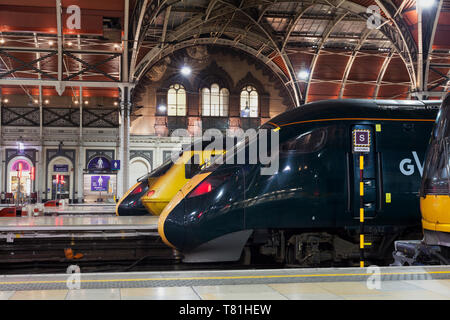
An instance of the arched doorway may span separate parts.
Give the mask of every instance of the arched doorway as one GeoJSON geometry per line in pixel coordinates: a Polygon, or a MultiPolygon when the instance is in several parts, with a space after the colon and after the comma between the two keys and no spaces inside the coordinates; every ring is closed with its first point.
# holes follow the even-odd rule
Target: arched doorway
{"type": "Polygon", "coordinates": [[[151,164],[145,159],[141,157],[136,157],[131,160],[129,170],[129,175],[128,188],[129,188],[135,184],[138,178],[139,178],[151,171],[151,164]]]}
{"type": "Polygon", "coordinates": [[[62,156],[57,156],[50,161],[48,165],[47,172],[47,184],[50,190],[46,197],[52,199],[73,199],[74,172],[73,167],[71,160],[66,157],[62,156]]]}
{"type": "Polygon", "coordinates": [[[33,191],[31,172],[33,165],[31,161],[27,158],[22,156],[17,156],[10,160],[8,164],[7,171],[7,193],[13,193],[16,198],[19,193],[22,196],[28,197],[33,191]]]}

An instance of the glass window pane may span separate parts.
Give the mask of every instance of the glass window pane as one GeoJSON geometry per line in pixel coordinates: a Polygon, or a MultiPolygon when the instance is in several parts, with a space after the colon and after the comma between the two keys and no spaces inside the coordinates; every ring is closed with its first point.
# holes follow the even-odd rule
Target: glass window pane
{"type": "Polygon", "coordinates": [[[258,115],[258,94],[256,90],[250,92],[250,117],[257,117],[258,115]]]}
{"type": "Polygon", "coordinates": [[[213,84],[211,87],[211,116],[219,116],[220,114],[220,102],[219,91],[219,87],[217,84],[213,84]]]}
{"type": "Polygon", "coordinates": [[[224,88],[220,90],[220,116],[228,116],[229,95],[229,93],[228,89],[224,88]]]}
{"type": "MultiPolygon", "coordinates": [[[[169,89],[168,92],[167,100],[168,104],[167,109],[167,114],[170,116],[175,116],[176,114],[176,94],[177,94],[175,89],[169,89]]],[[[173,87],[172,85],[171,87],[173,87]]]]}
{"type": "Polygon", "coordinates": [[[203,90],[202,88],[202,115],[205,116],[210,116],[210,91],[208,88],[204,88],[203,90]]]}
{"type": "Polygon", "coordinates": [[[179,89],[177,95],[177,115],[180,116],[185,116],[186,114],[186,93],[185,89],[179,89]]]}

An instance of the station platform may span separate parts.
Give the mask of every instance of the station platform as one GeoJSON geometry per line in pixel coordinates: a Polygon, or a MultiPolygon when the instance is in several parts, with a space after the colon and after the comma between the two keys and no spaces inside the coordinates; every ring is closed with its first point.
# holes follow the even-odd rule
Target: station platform
{"type": "Polygon", "coordinates": [[[111,273],[81,273],[77,275],[79,282],[70,282],[75,275],[63,274],[0,276],[0,299],[11,300],[42,299],[51,300],[57,299],[65,300],[135,300],[142,299],[155,300],[159,299],[170,300],[301,300],[305,299],[334,300],[362,299],[366,300],[415,299],[450,299],[450,266],[428,266],[426,267],[382,267],[378,269],[366,268],[341,268],[295,269],[210,271],[190,271],[111,273]],[[79,287],[73,287],[75,283],[79,283],[79,287]],[[379,273],[372,273],[375,269],[379,273]]]}
{"type": "Polygon", "coordinates": [[[59,207],[44,207],[44,215],[115,215],[115,211],[116,205],[114,204],[97,204],[94,203],[90,204],[70,204],[65,206],[59,207]]]}
{"type": "Polygon", "coordinates": [[[119,230],[152,230],[156,232],[157,229],[158,217],[154,216],[131,216],[127,217],[121,216],[108,216],[87,215],[83,216],[59,216],[53,217],[49,216],[27,217],[0,217],[0,232],[26,232],[49,231],[96,231],[119,230]]]}

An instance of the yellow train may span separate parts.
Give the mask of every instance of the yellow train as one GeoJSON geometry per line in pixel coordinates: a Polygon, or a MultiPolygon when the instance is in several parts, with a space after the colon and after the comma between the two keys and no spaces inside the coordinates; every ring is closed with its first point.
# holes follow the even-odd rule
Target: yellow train
{"type": "Polygon", "coordinates": [[[419,241],[397,241],[395,244],[395,250],[393,255],[395,260],[394,265],[407,265],[450,264],[450,93],[448,93],[442,102],[441,108],[438,114],[432,133],[423,170],[422,183],[420,193],[420,208],[422,216],[423,240],[419,241]]]}
{"type": "Polygon", "coordinates": [[[142,203],[151,214],[159,216],[161,212],[179,190],[195,175],[199,172],[202,166],[206,164],[216,155],[222,154],[225,150],[203,150],[195,151],[193,150],[183,151],[176,162],[170,161],[171,165],[167,167],[164,173],[156,179],[152,179],[149,183],[149,188],[146,194],[141,199],[142,203]]]}
{"type": "Polygon", "coordinates": [[[421,190],[420,195],[420,204],[422,216],[422,223],[424,234],[424,243],[431,245],[436,245],[450,247],[450,94],[448,94],[444,100],[435,125],[425,163],[421,190]]]}
{"type": "Polygon", "coordinates": [[[236,138],[231,138],[222,140],[222,144],[216,144],[223,147],[216,148],[213,142],[207,141],[197,142],[183,149],[178,155],[178,159],[169,159],[160,166],[148,174],[138,179],[137,183],[131,187],[119,201],[116,206],[116,215],[120,216],[155,215],[159,215],[168,203],[178,191],[185,184],[195,175],[199,172],[204,165],[209,163],[214,156],[225,153],[225,148],[234,145],[236,138]]]}

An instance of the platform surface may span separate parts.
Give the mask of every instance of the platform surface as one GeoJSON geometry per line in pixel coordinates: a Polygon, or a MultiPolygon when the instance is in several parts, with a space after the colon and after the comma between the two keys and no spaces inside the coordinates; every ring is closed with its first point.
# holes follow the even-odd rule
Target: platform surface
{"type": "Polygon", "coordinates": [[[286,269],[270,270],[197,271],[146,272],[122,273],[80,274],[79,289],[69,289],[67,282],[70,276],[65,274],[0,276],[0,299],[65,299],[69,300],[84,299],[107,300],[169,299],[188,300],[239,300],[246,299],[253,300],[320,299],[324,300],[361,299],[369,300],[376,299],[446,299],[450,299],[450,266],[440,266],[438,267],[383,267],[379,269],[357,268],[286,269]],[[374,276],[379,276],[379,282],[373,282],[374,276]],[[374,269],[380,274],[373,274],[374,269]]]}
{"type": "Polygon", "coordinates": [[[71,205],[56,207],[44,207],[44,214],[71,215],[80,215],[87,214],[85,215],[94,214],[102,214],[115,215],[115,204],[77,204],[75,205],[71,205]]]}
{"type": "Polygon", "coordinates": [[[97,216],[93,215],[85,216],[62,216],[16,217],[0,217],[0,232],[29,231],[36,231],[75,230],[99,230],[112,229],[116,230],[125,228],[130,229],[157,229],[158,217],[154,216],[97,216]]]}

